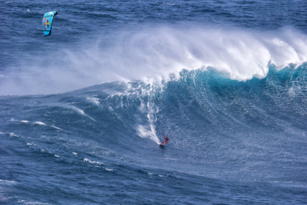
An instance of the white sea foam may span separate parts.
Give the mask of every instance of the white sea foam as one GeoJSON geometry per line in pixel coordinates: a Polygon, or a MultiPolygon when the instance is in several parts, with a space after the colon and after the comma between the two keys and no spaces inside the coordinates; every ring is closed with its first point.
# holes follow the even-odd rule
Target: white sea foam
{"type": "Polygon", "coordinates": [[[81,109],[75,106],[71,105],[66,105],[62,106],[70,109],[71,109],[75,111],[81,115],[85,116],[89,118],[94,121],[97,121],[95,119],[88,115],[81,109]]]}
{"type": "Polygon", "coordinates": [[[8,180],[4,180],[0,179],[0,184],[2,184],[11,185],[16,183],[16,181],[8,180]]]}
{"type": "Polygon", "coordinates": [[[17,120],[13,118],[11,118],[10,121],[13,122],[18,122],[25,123],[26,124],[30,122],[31,121],[25,120],[17,120]]]}
{"type": "Polygon", "coordinates": [[[116,40],[120,43],[100,52],[98,47],[87,49],[80,53],[71,53],[72,61],[76,63],[76,66],[89,67],[89,59],[91,59],[90,65],[97,65],[94,67],[105,67],[112,68],[112,71],[103,71],[100,76],[102,81],[119,80],[118,75],[126,79],[142,79],[148,76],[152,76],[168,78],[169,73],[178,73],[184,68],[190,70],[211,67],[228,75],[231,79],[242,80],[250,79],[255,76],[258,77],[265,77],[268,71],[267,66],[269,62],[281,67],[288,65],[289,63],[296,64],[300,64],[307,61],[307,36],[295,30],[287,28],[282,30],[268,32],[234,28],[220,28],[212,26],[192,25],[178,26],[160,26],[149,28],[142,28],[136,31],[123,31],[116,40]],[[107,76],[102,74],[107,72],[107,76]]]}
{"type": "MultiPolygon", "coordinates": [[[[85,116],[92,120],[92,121],[96,121],[95,119],[88,115],[81,109],[73,105],[60,103],[54,103],[56,104],[52,104],[52,106],[56,106],[68,109],[70,109],[83,116],[85,116]]],[[[62,129],[54,126],[53,126],[51,127],[53,127],[57,129],[63,130],[62,129]]]]}
{"type": "Polygon", "coordinates": [[[86,115],[84,111],[81,109],[74,106],[71,106],[71,108],[75,110],[80,114],[85,116],[86,115]]]}
{"type": "Polygon", "coordinates": [[[30,201],[22,200],[18,200],[17,203],[20,204],[35,205],[48,205],[49,203],[38,202],[30,201]]]}
{"type": "Polygon", "coordinates": [[[52,127],[58,130],[62,130],[62,129],[53,125],[50,127],[52,127]]]}
{"type": "Polygon", "coordinates": [[[158,138],[152,131],[152,130],[147,129],[145,126],[139,125],[137,128],[138,135],[143,138],[148,138],[152,140],[156,143],[159,144],[160,142],[158,138]]]}
{"type": "Polygon", "coordinates": [[[18,137],[15,133],[11,132],[10,135],[12,137],[18,137]]]}
{"type": "Polygon", "coordinates": [[[45,126],[46,126],[46,124],[42,122],[38,121],[34,122],[34,124],[45,126]]]}
{"type": "Polygon", "coordinates": [[[95,164],[102,165],[102,163],[97,161],[93,161],[87,158],[82,159],[86,162],[88,162],[92,164],[95,164]]]}
{"type": "Polygon", "coordinates": [[[232,79],[243,81],[256,77],[261,78],[267,76],[269,63],[275,64],[279,70],[289,64],[300,65],[307,61],[307,35],[297,30],[290,28],[285,28],[273,31],[263,31],[238,28],[222,27],[189,23],[185,24],[139,27],[138,29],[132,28],[123,28],[110,37],[98,37],[98,40],[91,45],[87,43],[86,45],[79,44],[81,48],[61,51],[52,54],[43,59],[34,59],[28,68],[16,74],[16,78],[5,78],[1,86],[8,89],[1,89],[0,94],[16,94],[31,90],[31,93],[50,93],[66,91],[106,82],[117,81],[144,80],[149,76],[156,79],[168,80],[171,73],[178,77],[182,69],[192,70],[213,68],[232,79]],[[46,65],[46,61],[52,61],[56,59],[61,64],[47,64],[48,68],[43,70],[38,69],[42,64],[46,65]],[[105,42],[111,38],[114,43],[107,48],[105,42]],[[28,77],[23,76],[35,76],[35,80],[28,77]]]}
{"type": "Polygon", "coordinates": [[[29,123],[29,121],[27,120],[21,120],[22,123],[29,123]]]}
{"type": "Polygon", "coordinates": [[[92,97],[88,97],[87,100],[88,100],[94,104],[98,106],[99,106],[100,103],[98,98],[92,97]]]}

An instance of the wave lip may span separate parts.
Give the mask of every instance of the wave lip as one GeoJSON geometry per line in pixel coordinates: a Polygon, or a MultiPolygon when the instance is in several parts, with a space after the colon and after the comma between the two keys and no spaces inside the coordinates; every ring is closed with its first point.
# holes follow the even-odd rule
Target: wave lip
{"type": "MultiPolygon", "coordinates": [[[[299,66],[307,61],[307,36],[299,31],[289,27],[285,27],[281,29],[272,31],[265,31],[248,29],[195,24],[184,24],[166,25],[141,26],[137,29],[126,27],[111,36],[98,37],[94,43],[85,45],[81,42],[74,50],[62,49],[45,57],[33,58],[33,63],[25,63],[22,71],[12,74],[5,74],[6,78],[2,78],[1,85],[1,95],[16,94],[58,93],[107,82],[142,80],[152,77],[162,80],[169,80],[171,73],[178,77],[183,69],[191,70],[212,68],[234,80],[244,81],[252,79],[253,77],[262,78],[266,77],[270,65],[274,65],[279,70],[290,65],[299,66]],[[116,43],[106,46],[106,42],[111,40],[116,43]],[[54,59],[58,60],[54,64],[54,59]]],[[[93,103],[98,104],[96,100],[92,98],[93,103]]]]}

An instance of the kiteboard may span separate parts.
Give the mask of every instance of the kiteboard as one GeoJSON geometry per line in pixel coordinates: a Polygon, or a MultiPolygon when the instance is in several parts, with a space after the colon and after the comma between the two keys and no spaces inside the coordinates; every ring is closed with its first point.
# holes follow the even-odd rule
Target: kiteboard
{"type": "Polygon", "coordinates": [[[162,148],[164,148],[166,146],[162,144],[158,145],[162,148]]]}

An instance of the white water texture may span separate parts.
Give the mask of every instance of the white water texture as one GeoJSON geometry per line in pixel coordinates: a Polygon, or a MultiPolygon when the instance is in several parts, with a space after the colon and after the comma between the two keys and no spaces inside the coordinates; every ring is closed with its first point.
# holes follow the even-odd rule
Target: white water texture
{"type": "Polygon", "coordinates": [[[44,94],[62,92],[106,82],[140,80],[150,77],[167,80],[171,73],[177,75],[183,69],[191,70],[213,68],[227,76],[231,79],[243,81],[248,80],[254,77],[263,78],[268,74],[268,64],[274,64],[279,70],[290,64],[298,66],[307,61],[307,35],[292,28],[284,28],[273,31],[263,31],[238,28],[180,24],[171,26],[167,25],[135,28],[123,28],[110,36],[97,37],[97,41],[84,45],[81,40],[76,49],[63,49],[59,52],[53,54],[47,59],[43,59],[44,67],[39,59],[32,64],[10,78],[2,78],[1,86],[7,89],[1,89],[0,94],[31,94],[40,93],[44,94]],[[55,61],[59,63],[46,63],[46,61],[55,61]],[[47,69],[40,70],[47,65],[47,69]]]}

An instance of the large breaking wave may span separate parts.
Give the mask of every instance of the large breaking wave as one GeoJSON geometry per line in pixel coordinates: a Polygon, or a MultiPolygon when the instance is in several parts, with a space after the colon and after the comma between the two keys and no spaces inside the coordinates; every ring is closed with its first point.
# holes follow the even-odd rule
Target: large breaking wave
{"type": "Polygon", "coordinates": [[[243,81],[252,79],[253,77],[262,78],[266,77],[270,65],[274,65],[278,71],[289,65],[296,67],[307,61],[307,36],[299,31],[291,28],[284,28],[272,31],[264,31],[248,29],[199,25],[199,24],[188,25],[184,24],[168,25],[137,26],[133,28],[124,28],[102,36],[94,37],[95,41],[85,41],[80,38],[80,44],[76,46],[60,47],[53,48],[55,42],[45,49],[38,51],[24,59],[31,59],[30,62],[23,59],[19,60],[20,66],[11,72],[7,71],[1,78],[1,95],[20,94],[43,94],[64,92],[106,82],[140,80],[150,77],[166,80],[173,74],[178,77],[182,69],[191,70],[212,68],[233,80],[243,81]]]}
{"type": "Polygon", "coordinates": [[[154,168],[162,168],[166,170],[178,170],[189,173],[211,177],[247,180],[253,179],[258,180],[279,181],[297,184],[304,183],[301,179],[304,167],[300,166],[305,160],[302,153],[297,151],[298,148],[303,152],[306,142],[306,129],[305,125],[307,113],[306,108],[307,103],[306,96],[307,92],[306,63],[297,68],[291,67],[278,71],[272,66],[267,76],[262,79],[254,78],[245,82],[236,80],[232,80],[215,70],[183,70],[178,77],[174,77],[162,82],[147,81],[119,82],[107,83],[63,94],[32,97],[19,97],[22,99],[11,101],[10,97],[2,97],[4,109],[8,106],[7,111],[14,107],[8,115],[11,119],[2,120],[11,121],[6,129],[14,131],[14,135],[22,136],[26,143],[34,144],[40,148],[65,159],[68,153],[76,153],[83,154],[86,159],[103,163],[109,162],[111,168],[114,163],[125,163],[154,168]],[[171,166],[158,160],[157,145],[160,141],[162,135],[168,135],[171,140],[168,146],[168,155],[173,161],[171,166]],[[216,168],[222,165],[225,169],[216,173],[216,168]],[[25,108],[22,104],[28,105],[34,104],[25,108]],[[277,173],[276,168],[281,169],[277,173]],[[291,161],[291,165],[286,162],[291,161]]]}

